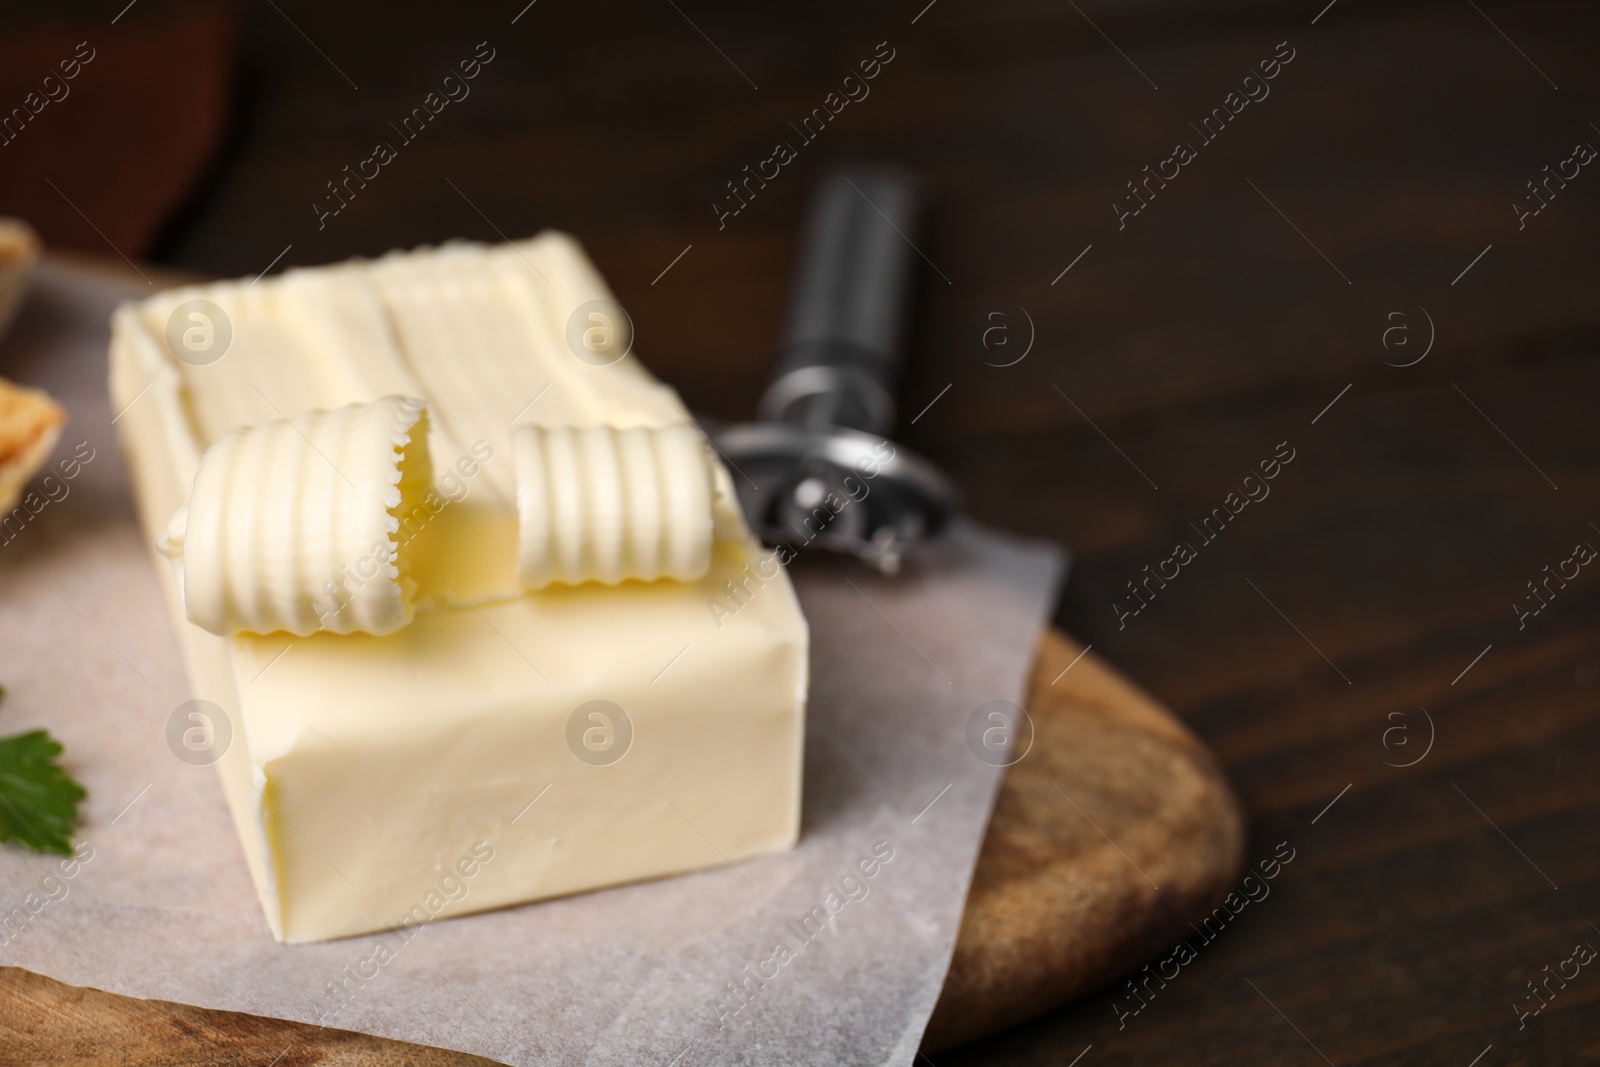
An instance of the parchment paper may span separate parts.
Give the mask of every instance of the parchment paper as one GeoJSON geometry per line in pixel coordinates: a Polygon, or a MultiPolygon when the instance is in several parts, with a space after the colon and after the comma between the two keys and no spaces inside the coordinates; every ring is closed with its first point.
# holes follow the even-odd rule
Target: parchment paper
{"type": "Polygon", "coordinates": [[[88,441],[95,457],[0,549],[0,735],[44,725],[66,744],[66,765],[90,790],[79,841],[87,856],[66,877],[57,860],[0,847],[0,962],[115,992],[307,1021],[473,1052],[515,1064],[910,1064],[947,970],[970,877],[1001,773],[968,750],[967,722],[976,707],[995,698],[1020,702],[1035,643],[1065,561],[1058,550],[965,526],[933,559],[890,581],[843,561],[803,559],[792,570],[814,636],[802,838],[795,850],[717,870],[425,925],[407,942],[394,933],[290,948],[274,943],[258,905],[214,770],[177,760],[164,739],[169,714],[190,696],[146,549],[140,542],[105,390],[106,316],[117,300],[153,291],[135,278],[90,266],[49,262],[15,335],[0,349],[0,373],[49,388],[72,413],[57,457],[88,441]],[[800,921],[819,907],[829,920],[819,935],[800,921]],[[880,859],[872,878],[861,877],[859,860],[880,859]]]}

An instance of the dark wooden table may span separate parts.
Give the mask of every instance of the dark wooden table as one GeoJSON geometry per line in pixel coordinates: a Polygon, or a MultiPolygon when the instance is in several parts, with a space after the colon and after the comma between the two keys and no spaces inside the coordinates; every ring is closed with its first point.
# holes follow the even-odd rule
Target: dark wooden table
{"type": "MultiPolygon", "coordinates": [[[[980,520],[1067,543],[1077,562],[1056,620],[1183,715],[1219,755],[1250,810],[1254,861],[1288,841],[1296,856],[1261,901],[1165,980],[1105,994],[937,1060],[949,1064],[1570,1064],[1600,1059],[1600,968],[1554,979],[1579,942],[1600,943],[1600,568],[1578,564],[1574,546],[1599,543],[1600,174],[1574,146],[1600,144],[1600,12],[1592,4],[1215,0],[761,5],[695,2],[307,3],[244,6],[239,126],[205,196],[173,226],[161,253],[173,265],[239,275],[461,236],[492,240],[554,224],[580,235],[634,316],[642,355],[700,411],[740,418],[754,407],[779,327],[803,195],[826,164],[845,158],[890,158],[923,174],[938,197],[917,361],[905,387],[906,441],[951,469],[980,520]],[[393,129],[483,40],[495,58],[410,142],[393,129]],[[394,158],[321,228],[315,204],[381,140],[399,146],[394,158]],[[728,182],[761,165],[786,140],[796,156],[718,227],[728,182]],[[1012,349],[973,349],[971,322],[1005,306],[1012,349]],[[858,95],[809,142],[792,127],[847,87],[858,95]],[[893,50],[864,90],[844,78],[893,50]],[[1270,482],[1246,477],[1290,450],[1270,482]],[[1244,79],[1278,56],[1271,81],[1244,79]]],[[[126,19],[162,17],[152,0],[126,19]]]]}

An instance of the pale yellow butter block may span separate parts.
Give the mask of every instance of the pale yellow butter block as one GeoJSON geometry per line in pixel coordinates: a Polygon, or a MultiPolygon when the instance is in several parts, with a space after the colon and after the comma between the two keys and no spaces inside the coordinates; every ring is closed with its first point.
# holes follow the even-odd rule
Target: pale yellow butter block
{"type": "Polygon", "coordinates": [[[213,635],[186,621],[172,562],[156,557],[196,696],[225,708],[233,736],[217,765],[271,931],[284,942],[316,941],[738,861],[792,844],[798,835],[808,635],[790,584],[742,522],[726,470],[713,461],[715,538],[708,573],[696,580],[554,585],[530,594],[519,585],[514,426],[664,428],[689,422],[681,402],[628,355],[617,360],[575,357],[566,337],[574,311],[611,296],[578,245],[563,234],[549,233],[504,247],[455,244],[262,279],[174,290],[118,310],[113,321],[110,393],[134,476],[147,539],[155,546],[171,514],[188,500],[203,451],[232,430],[395,395],[426,402],[435,494],[400,525],[416,584],[414,621],[393,634],[213,635]],[[175,355],[171,339],[190,321],[228,339],[225,352],[175,355]],[[739,583],[742,609],[727,613],[728,582],[739,583]]]}

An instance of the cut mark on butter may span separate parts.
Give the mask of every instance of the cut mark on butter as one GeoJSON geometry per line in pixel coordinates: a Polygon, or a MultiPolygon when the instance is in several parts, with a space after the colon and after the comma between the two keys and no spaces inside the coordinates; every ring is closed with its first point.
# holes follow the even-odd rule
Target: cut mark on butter
{"type": "Polygon", "coordinates": [[[166,554],[182,558],[184,607],[190,621],[215,634],[287,632],[303,637],[317,632],[389,634],[412,621],[416,586],[404,541],[397,536],[403,518],[425,498],[432,484],[426,409],[420,400],[394,396],[238,430],[218,440],[203,456],[188,505],[175,513],[160,546],[166,554]]]}
{"type": "Polygon", "coordinates": [[[576,585],[590,580],[613,586],[627,579],[695,581],[709,570],[714,531],[712,463],[692,423],[660,428],[564,427],[519,426],[512,433],[519,526],[519,583],[533,591],[557,583],[576,585]]]}

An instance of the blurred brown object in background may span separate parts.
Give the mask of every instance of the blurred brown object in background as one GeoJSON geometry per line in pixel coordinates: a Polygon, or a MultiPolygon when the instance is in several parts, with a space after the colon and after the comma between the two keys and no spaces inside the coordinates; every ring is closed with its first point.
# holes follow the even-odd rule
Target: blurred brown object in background
{"type": "Polygon", "coordinates": [[[21,217],[38,230],[47,246],[65,246],[135,259],[147,256],[216,153],[227,126],[233,82],[235,26],[231,13],[197,9],[146,23],[131,21],[47,25],[9,30],[0,40],[0,214],[21,217]]]}
{"type": "Polygon", "coordinates": [[[22,220],[0,217],[0,343],[4,338],[21,305],[32,280],[40,254],[39,236],[22,220]]]}
{"type": "MultiPolygon", "coordinates": [[[[16,385],[0,377],[0,513],[9,512],[21,497],[23,488],[49,457],[67,417],[58,403],[42,390],[16,385]]],[[[16,534],[5,525],[6,516],[0,515],[0,544],[16,534]]]]}

